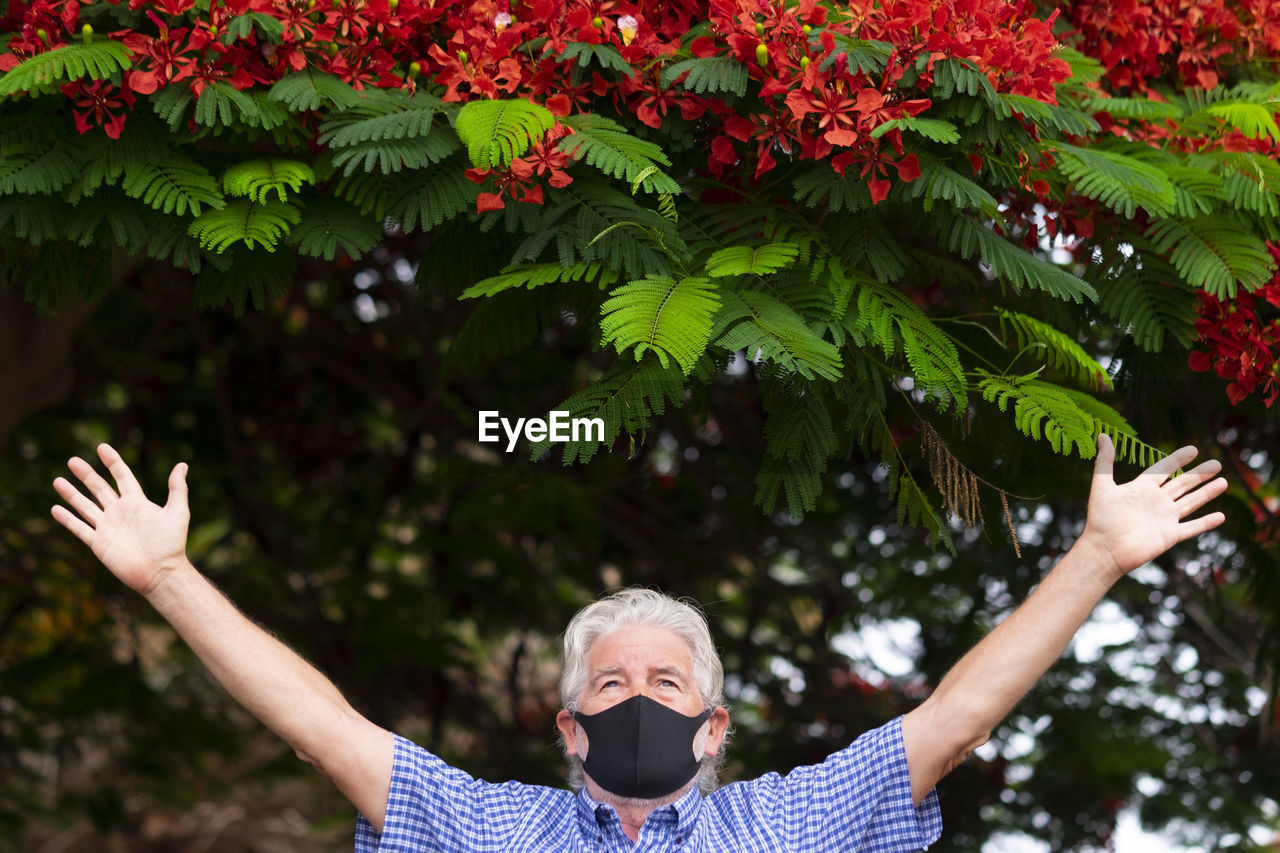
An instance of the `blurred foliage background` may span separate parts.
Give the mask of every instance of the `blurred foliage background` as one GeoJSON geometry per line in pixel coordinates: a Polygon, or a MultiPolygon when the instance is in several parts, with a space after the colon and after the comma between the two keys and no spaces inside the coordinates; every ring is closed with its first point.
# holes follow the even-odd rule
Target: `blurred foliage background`
{"type": "MultiPolygon", "coordinates": [[[[832,465],[816,509],[800,519],[752,505],[768,394],[753,366],[731,364],[706,385],[706,399],[668,410],[647,433],[575,468],[476,443],[476,412],[495,408],[510,417],[543,413],[610,363],[560,293],[499,295],[529,301],[530,333],[516,346],[468,334],[473,305],[454,298],[467,281],[496,271],[505,253],[448,239],[394,234],[361,262],[304,263],[294,290],[259,313],[191,312],[193,279],[169,267],[120,258],[105,296],[43,317],[3,290],[0,459],[0,846],[31,851],[322,851],[349,849],[354,813],[337,793],[228,699],[163,623],[49,518],[53,478],[104,439],[118,446],[154,498],[176,461],[191,462],[191,557],[236,603],[331,676],[360,710],[480,777],[562,784],[564,766],[553,739],[557,636],[574,611],[609,587],[645,583],[703,602],[725,659],[736,730],[726,774],[732,780],[817,760],[921,699],[954,661],[1018,603],[1079,532],[1091,466],[1020,438],[1006,419],[979,416],[952,451],[981,470],[998,470],[1010,495],[1018,550],[995,507],[985,528],[954,525],[956,553],[931,546],[920,531],[897,527],[882,468],[856,454],[832,465]]],[[[1141,570],[1119,586],[1080,641],[979,752],[939,786],[946,829],[937,850],[978,850],[1002,834],[1025,832],[1057,849],[1105,847],[1124,809],[1204,850],[1247,849],[1274,832],[1280,776],[1274,650],[1263,642],[1275,613],[1274,422],[1256,400],[1228,409],[1212,375],[1170,371],[1134,352],[1118,382],[1126,415],[1145,439],[1167,450],[1191,441],[1228,463],[1227,526],[1141,570]]]]}

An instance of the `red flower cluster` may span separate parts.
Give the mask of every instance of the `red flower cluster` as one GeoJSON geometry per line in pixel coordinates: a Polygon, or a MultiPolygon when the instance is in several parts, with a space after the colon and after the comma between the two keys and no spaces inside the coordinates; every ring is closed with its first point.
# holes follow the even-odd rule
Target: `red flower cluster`
{"type": "Polygon", "coordinates": [[[983,69],[997,88],[1055,103],[1054,85],[1070,76],[1067,64],[1051,55],[1058,45],[1048,22],[1026,17],[1025,3],[907,0],[883,3],[858,0],[837,14],[811,0],[804,0],[792,7],[761,0],[710,0],[710,19],[717,38],[697,38],[691,45],[695,57],[723,54],[722,39],[733,57],[747,66],[761,86],[760,97],[766,108],[743,117],[711,101],[701,105],[722,118],[723,131],[712,140],[710,166],[715,173],[740,161],[733,140],[753,146],[756,177],[776,166],[775,154],[820,160],[830,157],[833,168],[843,175],[853,165],[867,181],[874,201],[882,200],[889,190],[888,171],[892,167],[900,180],[909,181],[920,175],[915,155],[903,155],[901,130],[895,129],[877,139],[870,132],[888,121],[919,115],[932,104],[925,95],[932,82],[932,63],[944,57],[970,59],[983,69]],[[842,57],[839,39],[886,42],[892,48],[882,73],[871,76],[842,57]],[[925,60],[924,70],[905,85],[907,71],[917,71],[917,59],[925,60]],[[882,140],[892,145],[892,154],[881,147],[882,140]]]}
{"type": "MultiPolygon", "coordinates": [[[[428,87],[448,101],[510,97],[527,97],[561,116],[609,107],[656,129],[676,114],[706,136],[713,174],[750,162],[757,177],[775,167],[778,157],[826,160],[842,174],[852,167],[866,179],[877,202],[888,192],[890,175],[907,182],[920,174],[914,155],[905,154],[899,129],[873,138],[871,132],[886,122],[927,111],[934,62],[947,56],[974,61],[998,89],[1054,102],[1054,85],[1069,76],[1067,64],[1051,55],[1057,46],[1051,23],[1034,18],[1026,0],[856,0],[837,9],[806,0],[790,5],[771,0],[232,0],[198,6],[191,0],[127,1],[130,10],[145,10],[144,26],[106,34],[129,49],[133,67],[116,80],[66,86],[82,133],[95,125],[118,137],[134,99],[180,84],[197,96],[214,80],[242,89],[268,85],[290,72],[311,66],[362,87],[428,87]],[[661,75],[665,66],[689,57],[731,57],[746,66],[759,89],[745,101],[720,93],[695,94],[661,75]],[[838,53],[852,40],[887,42],[889,54],[883,71],[867,74],[838,53]],[[701,21],[710,21],[710,33],[682,48],[682,39],[701,21]]],[[[0,70],[91,33],[80,20],[87,0],[10,2],[0,30],[16,33],[0,57],[0,70]]],[[[538,201],[541,176],[557,187],[569,180],[549,146],[567,131],[559,127],[534,153],[497,178],[497,192],[483,195],[482,207],[495,205],[509,189],[519,200],[538,201]]]]}
{"type": "MultiPolygon", "coordinates": [[[[1196,322],[1196,330],[1203,348],[1194,350],[1189,357],[1189,368],[1198,371],[1215,370],[1220,377],[1230,380],[1226,392],[1232,403],[1237,404],[1256,391],[1260,392],[1265,406],[1270,407],[1280,395],[1280,364],[1277,360],[1280,342],[1280,313],[1264,308],[1280,309],[1280,274],[1253,292],[1240,291],[1234,300],[1221,300],[1203,291],[1199,293],[1201,319],[1196,322]],[[1269,316],[1259,317],[1260,308],[1269,316]]],[[[1268,244],[1273,257],[1280,263],[1280,247],[1268,244]]]]}
{"type": "Polygon", "coordinates": [[[557,143],[571,131],[558,123],[532,146],[529,154],[516,159],[504,170],[496,172],[474,169],[468,169],[465,174],[467,178],[477,183],[485,183],[492,177],[496,178],[496,193],[480,193],[477,199],[477,212],[500,210],[506,206],[502,196],[510,189],[513,197],[519,192],[518,202],[543,204],[543,191],[540,183],[534,183],[537,178],[545,176],[552,187],[561,188],[572,182],[572,178],[564,170],[572,163],[572,157],[558,149],[557,143]]]}
{"type": "Polygon", "coordinates": [[[1109,81],[1116,87],[1146,90],[1151,83],[1175,71],[1187,84],[1209,89],[1216,87],[1221,79],[1224,65],[1251,61],[1255,56],[1280,54],[1280,0],[1209,0],[1205,3],[1182,0],[1085,0],[1069,4],[1067,15],[1083,39],[1083,50],[1103,61],[1109,81]]]}

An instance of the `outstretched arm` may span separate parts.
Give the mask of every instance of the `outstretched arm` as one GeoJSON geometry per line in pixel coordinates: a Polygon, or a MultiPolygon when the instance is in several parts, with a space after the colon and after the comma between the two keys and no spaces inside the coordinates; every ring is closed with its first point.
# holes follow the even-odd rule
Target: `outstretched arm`
{"type": "Polygon", "coordinates": [[[926,701],[903,718],[903,734],[914,798],[917,805],[934,785],[987,739],[994,728],[1054,662],[1115,582],[1176,544],[1220,525],[1225,517],[1219,512],[1184,521],[1227,488],[1217,461],[1210,460],[1183,474],[1174,475],[1197,456],[1194,447],[1183,447],[1127,483],[1117,485],[1113,478],[1114,446],[1105,435],[1100,437],[1084,533],[1025,602],[956,664],[926,701]]]}
{"type": "Polygon", "coordinates": [[[189,517],[185,462],[175,467],[169,477],[167,503],[162,507],[148,501],[127,465],[113,448],[103,443],[97,452],[116,482],[114,489],[83,459],[73,458],[68,466],[92,496],[92,500],[64,477],[54,481],[55,490],[71,509],[55,505],[52,517],[86,543],[115,576],[147,599],[190,646],[222,686],[251,713],[328,776],[366,818],[380,831],[389,791],[393,753],[392,735],[359,715],[322,674],[247,618],[188,562],[185,551],[189,517]]]}

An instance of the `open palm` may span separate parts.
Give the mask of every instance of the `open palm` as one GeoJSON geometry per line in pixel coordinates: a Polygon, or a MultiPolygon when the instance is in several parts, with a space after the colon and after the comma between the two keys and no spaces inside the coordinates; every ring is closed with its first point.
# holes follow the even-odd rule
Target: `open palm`
{"type": "Polygon", "coordinates": [[[53,517],[90,547],[107,568],[129,587],[145,593],[164,571],[184,561],[189,516],[185,478],[186,464],[176,465],[169,477],[169,495],[165,506],[160,506],[148,500],[125,462],[111,446],[102,443],[97,451],[117,485],[112,487],[86,462],[78,457],[70,460],[68,466],[92,497],[88,497],[68,480],[60,477],[53,482],[55,490],[71,509],[58,505],[52,509],[53,517]]]}
{"type": "Polygon", "coordinates": [[[1209,460],[1184,473],[1176,473],[1196,457],[1195,447],[1183,447],[1158,462],[1127,483],[1117,484],[1113,479],[1114,448],[1109,438],[1104,435],[1100,438],[1088,505],[1086,529],[1082,537],[1105,555],[1117,578],[1153,559],[1174,545],[1216,527],[1224,521],[1220,511],[1191,519],[1187,518],[1226,490],[1227,484],[1218,474],[1222,466],[1215,460],[1209,460]]]}

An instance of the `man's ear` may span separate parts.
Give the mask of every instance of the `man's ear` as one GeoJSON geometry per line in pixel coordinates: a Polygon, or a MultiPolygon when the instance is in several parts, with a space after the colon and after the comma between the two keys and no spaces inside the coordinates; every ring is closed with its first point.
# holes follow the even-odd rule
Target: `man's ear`
{"type": "Polygon", "coordinates": [[[717,707],[709,719],[708,735],[705,750],[707,756],[715,755],[719,751],[730,723],[730,718],[727,710],[722,707],[717,707]]]}
{"type": "Polygon", "coordinates": [[[581,730],[573,716],[569,711],[561,709],[556,716],[556,726],[564,741],[566,754],[570,755],[581,756],[586,744],[579,744],[579,735],[581,730]]]}

